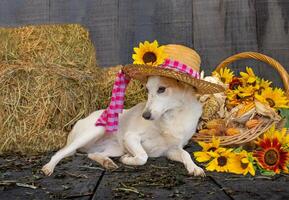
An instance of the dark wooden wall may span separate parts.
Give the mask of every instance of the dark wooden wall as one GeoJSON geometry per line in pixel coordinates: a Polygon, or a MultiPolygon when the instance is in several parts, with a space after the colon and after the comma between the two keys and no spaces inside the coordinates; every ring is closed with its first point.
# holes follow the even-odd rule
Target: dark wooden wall
{"type": "MultiPolygon", "coordinates": [[[[289,70],[289,0],[40,0],[0,0],[0,26],[12,27],[33,24],[78,23],[82,24],[88,28],[96,48],[96,53],[98,61],[101,66],[131,63],[132,48],[140,41],[157,39],[161,44],[174,43],[184,44],[197,50],[202,58],[202,67],[208,72],[212,71],[220,61],[233,54],[245,51],[257,51],[271,56],[279,61],[289,70]]],[[[233,67],[239,70],[239,66],[249,65],[256,66],[256,70],[260,75],[275,81],[278,85],[282,85],[279,76],[266,66],[254,61],[236,62],[233,67]]]]}

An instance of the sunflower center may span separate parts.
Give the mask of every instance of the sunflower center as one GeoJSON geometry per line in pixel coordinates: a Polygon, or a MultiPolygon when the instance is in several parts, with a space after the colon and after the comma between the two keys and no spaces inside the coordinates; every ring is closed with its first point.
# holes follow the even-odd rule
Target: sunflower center
{"type": "Polygon", "coordinates": [[[214,151],[218,148],[212,147],[207,150],[208,151],[214,151]]]}
{"type": "Polygon", "coordinates": [[[241,162],[241,167],[242,169],[246,169],[248,167],[248,163],[245,163],[241,162]]]}
{"type": "Polygon", "coordinates": [[[222,77],[220,78],[223,83],[227,82],[226,81],[226,78],[222,77]]]}
{"type": "Polygon", "coordinates": [[[266,98],[266,101],[269,103],[270,107],[274,107],[275,105],[274,99],[273,101],[271,98],[266,98]]]}
{"type": "Polygon", "coordinates": [[[242,83],[238,81],[234,81],[230,83],[229,87],[231,90],[235,90],[238,89],[238,88],[241,84],[242,83]]]}
{"type": "Polygon", "coordinates": [[[156,53],[151,52],[147,52],[143,55],[143,59],[144,63],[152,63],[156,62],[157,58],[155,54],[156,53]]]}
{"type": "Polygon", "coordinates": [[[226,165],[227,163],[227,158],[224,156],[220,156],[220,158],[219,156],[217,160],[218,162],[218,166],[222,166],[221,167],[226,165]]]}
{"type": "Polygon", "coordinates": [[[261,86],[258,91],[258,93],[260,96],[262,92],[265,88],[261,86]]]}
{"type": "Polygon", "coordinates": [[[264,156],[264,160],[266,164],[272,166],[276,164],[278,162],[279,156],[278,152],[275,151],[277,150],[271,149],[267,151],[264,156]]]}
{"type": "Polygon", "coordinates": [[[255,81],[251,83],[248,83],[248,85],[256,86],[256,81],[255,81]]]}

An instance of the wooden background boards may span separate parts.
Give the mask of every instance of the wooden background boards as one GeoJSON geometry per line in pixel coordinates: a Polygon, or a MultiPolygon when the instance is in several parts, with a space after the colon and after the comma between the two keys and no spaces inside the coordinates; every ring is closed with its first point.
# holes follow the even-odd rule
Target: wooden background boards
{"type": "MultiPolygon", "coordinates": [[[[208,74],[225,58],[236,53],[246,51],[257,51],[268,55],[278,60],[289,71],[289,0],[283,0],[167,0],[40,0],[1,0],[0,5],[0,26],[13,27],[35,24],[78,23],[83,25],[89,29],[92,41],[95,45],[97,59],[100,66],[108,66],[131,63],[132,48],[140,41],[157,39],[161,44],[172,43],[184,44],[197,50],[202,58],[202,67],[208,74]]],[[[272,80],[278,85],[282,85],[279,76],[265,65],[251,61],[234,63],[234,69],[241,70],[240,66],[250,65],[256,67],[256,71],[259,75],[272,80]]]]}

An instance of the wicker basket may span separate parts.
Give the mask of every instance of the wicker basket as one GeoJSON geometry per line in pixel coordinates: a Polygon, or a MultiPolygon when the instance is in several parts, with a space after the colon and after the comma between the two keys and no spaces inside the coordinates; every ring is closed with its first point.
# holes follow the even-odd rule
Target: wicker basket
{"type": "MultiPolygon", "coordinates": [[[[229,57],[222,62],[217,66],[216,71],[218,71],[221,69],[226,67],[231,63],[237,60],[244,59],[252,59],[259,60],[270,65],[272,67],[277,71],[282,79],[284,87],[285,92],[289,99],[289,76],[287,72],[281,64],[274,59],[268,56],[255,52],[243,52],[229,57]]],[[[276,122],[272,120],[273,121],[267,121],[266,123],[262,123],[256,127],[252,129],[246,131],[242,133],[237,135],[227,136],[218,136],[220,139],[220,145],[224,146],[231,145],[237,145],[249,142],[253,140],[265,132],[276,122]]],[[[208,135],[197,134],[192,138],[196,141],[209,142],[211,142],[212,138],[212,136],[208,135]]]]}

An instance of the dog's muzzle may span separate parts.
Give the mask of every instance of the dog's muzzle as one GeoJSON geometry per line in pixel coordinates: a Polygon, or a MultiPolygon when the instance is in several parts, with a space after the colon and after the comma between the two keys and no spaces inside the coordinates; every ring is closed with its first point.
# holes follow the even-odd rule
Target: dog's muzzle
{"type": "Polygon", "coordinates": [[[151,118],[151,112],[149,111],[145,111],[142,115],[143,118],[147,120],[150,120],[151,118]]]}

